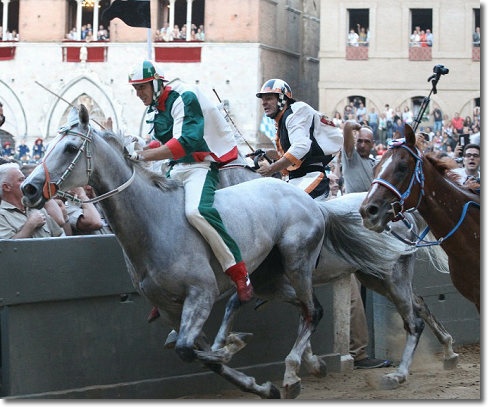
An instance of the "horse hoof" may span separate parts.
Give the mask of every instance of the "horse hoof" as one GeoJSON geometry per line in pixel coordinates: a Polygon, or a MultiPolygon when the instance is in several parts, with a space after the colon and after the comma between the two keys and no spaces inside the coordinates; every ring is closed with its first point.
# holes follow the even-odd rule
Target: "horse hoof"
{"type": "Polygon", "coordinates": [[[187,362],[191,362],[195,360],[196,358],[196,354],[193,348],[185,346],[184,347],[180,347],[176,346],[175,349],[176,352],[182,361],[187,362]]]}
{"type": "Polygon", "coordinates": [[[168,349],[172,349],[175,348],[176,342],[178,338],[178,333],[174,330],[173,330],[169,333],[164,345],[164,348],[168,349]]]}
{"type": "Polygon", "coordinates": [[[392,390],[398,388],[400,383],[398,376],[386,375],[381,378],[380,387],[384,390],[392,390]]]}
{"type": "Polygon", "coordinates": [[[318,358],[318,367],[312,373],[314,376],[319,378],[324,377],[327,375],[327,366],[325,361],[320,358],[318,358]]]}
{"type": "Polygon", "coordinates": [[[456,355],[448,359],[444,359],[443,364],[444,371],[445,370],[451,370],[456,369],[459,362],[459,356],[458,354],[454,354],[456,355]]]}
{"type": "Polygon", "coordinates": [[[281,395],[280,391],[277,386],[270,382],[268,382],[269,384],[269,396],[266,398],[271,399],[281,399],[281,395]]]}
{"type": "Polygon", "coordinates": [[[285,385],[284,388],[284,398],[287,399],[295,399],[301,392],[301,380],[289,385],[285,385]]]}

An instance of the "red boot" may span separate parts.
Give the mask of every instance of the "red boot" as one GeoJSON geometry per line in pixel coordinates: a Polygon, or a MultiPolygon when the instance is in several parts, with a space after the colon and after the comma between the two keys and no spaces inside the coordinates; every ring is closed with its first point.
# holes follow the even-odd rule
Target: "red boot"
{"type": "Polygon", "coordinates": [[[244,262],[241,261],[228,269],[225,273],[230,276],[232,280],[236,285],[237,289],[237,293],[240,301],[244,302],[248,302],[252,299],[254,294],[252,285],[247,272],[244,262]]]}
{"type": "Polygon", "coordinates": [[[150,313],[148,317],[148,323],[151,323],[155,321],[160,315],[157,307],[153,307],[153,308],[150,313]]]}

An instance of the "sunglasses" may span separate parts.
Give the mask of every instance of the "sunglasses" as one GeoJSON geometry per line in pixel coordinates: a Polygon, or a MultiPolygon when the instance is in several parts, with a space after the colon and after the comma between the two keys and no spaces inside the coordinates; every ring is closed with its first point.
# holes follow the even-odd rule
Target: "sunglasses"
{"type": "Polygon", "coordinates": [[[464,156],[467,158],[478,158],[481,156],[478,154],[473,154],[469,153],[464,156]]]}

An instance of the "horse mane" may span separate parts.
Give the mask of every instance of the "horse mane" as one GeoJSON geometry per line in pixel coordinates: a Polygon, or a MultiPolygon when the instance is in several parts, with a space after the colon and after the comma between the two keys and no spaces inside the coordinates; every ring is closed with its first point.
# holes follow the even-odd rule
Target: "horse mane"
{"type": "Polygon", "coordinates": [[[447,156],[443,156],[438,152],[433,152],[431,153],[427,153],[425,157],[443,177],[451,181],[458,187],[463,190],[468,191],[472,193],[478,194],[477,190],[481,187],[476,183],[472,183],[468,185],[460,185],[459,183],[460,175],[451,171],[460,167],[455,160],[451,157],[447,156]]]}
{"type": "Polygon", "coordinates": [[[125,161],[131,168],[136,168],[139,174],[143,176],[150,184],[163,191],[171,191],[180,187],[181,183],[177,181],[168,179],[161,174],[159,174],[144,167],[143,162],[140,162],[129,159],[127,155],[127,151],[125,148],[125,136],[120,131],[116,133],[110,130],[104,130],[98,134],[110,145],[117,151],[118,151],[122,154],[125,161]]]}

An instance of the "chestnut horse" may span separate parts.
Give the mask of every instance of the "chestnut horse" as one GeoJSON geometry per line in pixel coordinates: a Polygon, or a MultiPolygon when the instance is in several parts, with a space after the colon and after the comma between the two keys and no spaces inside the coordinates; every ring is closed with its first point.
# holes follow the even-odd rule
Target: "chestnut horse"
{"type": "Polygon", "coordinates": [[[412,129],[407,125],[405,131],[406,139],[394,140],[375,169],[375,178],[360,209],[364,227],[381,233],[389,221],[402,219],[404,211],[417,209],[430,228],[437,241],[425,241],[426,233],[422,233],[414,244],[420,246],[439,244],[447,254],[451,280],[454,286],[461,294],[475,305],[480,313],[480,196],[472,189],[458,185],[449,170],[453,168],[452,160],[438,159],[432,154],[423,155],[416,147],[416,138],[412,129]]]}

